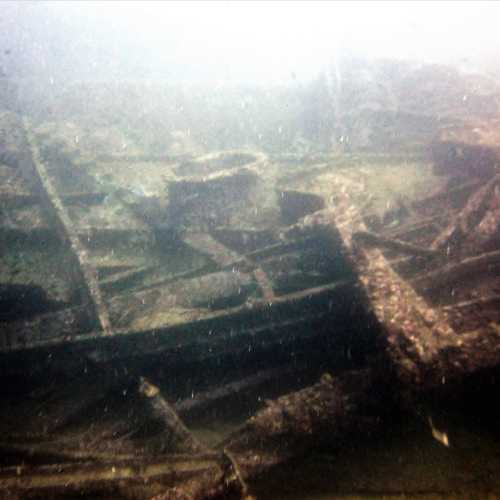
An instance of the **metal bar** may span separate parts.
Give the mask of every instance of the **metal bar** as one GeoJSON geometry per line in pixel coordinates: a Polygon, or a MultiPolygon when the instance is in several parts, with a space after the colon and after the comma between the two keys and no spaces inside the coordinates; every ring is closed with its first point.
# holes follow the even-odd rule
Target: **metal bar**
{"type": "Polygon", "coordinates": [[[27,143],[27,148],[31,154],[24,154],[20,166],[25,176],[30,182],[35,190],[40,196],[42,203],[51,221],[55,223],[60,235],[76,259],[76,269],[73,270],[77,278],[85,288],[88,298],[94,309],[102,330],[105,335],[113,334],[107,309],[100,291],[96,270],[90,264],[87,252],[81,243],[79,238],[65,207],[52,182],[45,166],[41,159],[38,147],[27,122],[23,120],[27,143]]]}

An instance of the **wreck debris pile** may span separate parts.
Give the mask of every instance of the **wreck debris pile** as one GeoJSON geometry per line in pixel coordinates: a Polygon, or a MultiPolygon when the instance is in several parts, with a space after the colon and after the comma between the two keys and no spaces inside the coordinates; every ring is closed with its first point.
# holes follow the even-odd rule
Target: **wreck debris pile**
{"type": "Polygon", "coordinates": [[[487,155],[482,155],[477,146],[461,143],[460,148],[463,153],[456,163],[448,156],[443,158],[440,153],[450,147],[448,142],[444,143],[434,144],[436,171],[442,174],[452,163],[461,174],[453,178],[455,192],[461,196],[454,199],[447,189],[430,197],[430,204],[425,200],[418,200],[406,209],[395,231],[369,214],[369,209],[352,214],[350,222],[346,225],[343,207],[334,207],[330,215],[347,245],[353,265],[358,272],[370,304],[381,325],[385,328],[389,353],[407,386],[417,391],[440,387],[461,381],[473,373],[497,367],[500,359],[498,325],[500,319],[497,308],[499,256],[499,235],[496,223],[488,224],[496,218],[499,189],[499,155],[490,148],[487,155]],[[471,184],[471,177],[481,179],[480,183],[471,184]],[[377,231],[374,235],[369,228],[373,228],[377,231]]]}

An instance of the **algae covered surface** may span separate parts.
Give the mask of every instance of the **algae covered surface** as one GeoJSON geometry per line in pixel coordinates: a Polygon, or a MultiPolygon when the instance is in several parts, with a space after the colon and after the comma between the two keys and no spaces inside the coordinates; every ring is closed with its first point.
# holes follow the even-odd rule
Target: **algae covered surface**
{"type": "MultiPolygon", "coordinates": [[[[398,272],[426,270],[428,255],[438,253],[432,246],[434,236],[425,225],[419,240],[399,241],[406,228],[421,231],[418,200],[438,199],[452,205],[457,201],[447,193],[456,187],[465,199],[478,186],[479,176],[437,171],[429,150],[440,133],[464,126],[470,133],[459,137],[476,138],[483,122],[494,123],[500,106],[499,87],[490,78],[466,75],[441,65],[342,57],[307,83],[295,79],[275,85],[173,81],[168,78],[67,80],[51,74],[49,78],[6,79],[0,118],[0,283],[2,314],[0,327],[9,371],[2,386],[7,410],[1,419],[3,460],[13,483],[18,480],[14,467],[47,465],[71,467],[83,458],[136,460],[128,475],[142,472],[141,453],[178,452],[171,428],[225,454],[224,440],[236,436],[261,409],[276,407],[278,398],[312,387],[326,372],[331,380],[373,364],[393,375],[387,345],[364,294],[358,271],[346,257],[348,242],[332,214],[344,210],[344,231],[356,219],[374,232],[386,230],[393,246],[386,253],[398,272]],[[23,127],[53,189],[46,200],[21,173],[23,127]],[[85,319],[92,306],[109,315],[109,331],[85,319]],[[140,399],[137,382],[147,376],[158,386],[149,399],[140,399]],[[67,230],[54,224],[54,207],[60,207],[67,230]],[[81,280],[70,273],[75,265],[91,271],[81,280]],[[68,243],[68,227],[76,237],[68,243]],[[410,253],[428,250],[425,257],[410,253]]],[[[334,447],[319,437],[286,462],[251,480],[251,493],[262,499],[392,499],[499,498],[500,441],[488,390],[496,384],[494,370],[477,383],[478,407],[469,393],[458,407],[444,408],[450,401],[412,401],[400,380],[380,389],[404,400],[406,407],[389,415],[385,428],[358,435],[373,422],[362,415],[355,433],[340,432],[334,447]]],[[[147,498],[163,492],[159,484],[138,483],[131,487],[117,485],[117,498],[147,498]]],[[[459,209],[429,215],[434,232],[444,231],[459,209]]],[[[427,306],[449,307],[457,287],[440,302],[426,296],[427,306]]],[[[462,146],[446,150],[456,161],[467,157],[462,146]]],[[[463,342],[459,339],[445,352],[451,361],[463,342]]],[[[298,408],[308,417],[323,409],[319,406],[298,408]]],[[[399,298],[396,288],[387,292],[388,301],[399,298]]],[[[283,410],[280,418],[288,425],[292,415],[283,410]]],[[[499,210],[493,189],[490,210],[499,210]]],[[[471,307],[471,300],[462,300],[459,308],[471,307]]],[[[105,469],[106,480],[113,477],[113,469],[105,469]]],[[[411,322],[403,316],[395,327],[411,322]]],[[[278,452],[288,444],[277,440],[278,452]]]]}

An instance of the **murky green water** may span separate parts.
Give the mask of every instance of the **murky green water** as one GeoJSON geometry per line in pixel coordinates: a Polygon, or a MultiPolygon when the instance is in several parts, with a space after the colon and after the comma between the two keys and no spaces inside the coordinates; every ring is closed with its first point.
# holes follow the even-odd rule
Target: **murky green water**
{"type": "MultiPolygon", "coordinates": [[[[269,401],[314,385],[325,372],[336,376],[382,363],[390,374],[407,365],[424,378],[445,366],[455,373],[459,392],[429,403],[435,394],[395,403],[397,410],[370,433],[341,435],[333,447],[309,443],[306,452],[252,480],[250,490],[260,500],[500,499],[500,418],[496,405],[498,385],[498,240],[500,140],[500,90],[497,35],[500,3],[426,4],[354,3],[352,12],[344,3],[160,2],[154,3],[10,2],[1,5],[0,22],[0,376],[0,481],[25,482],[12,498],[68,498],[57,468],[93,465],[101,460],[144,460],[178,452],[170,422],[154,411],[137,388],[143,376],[181,416],[182,423],[212,451],[269,401]],[[370,258],[352,264],[354,232],[392,238],[380,255],[421,299],[422,330],[400,335],[401,352],[386,354],[387,329],[411,323],[407,306],[394,318],[372,315],[380,306],[359,279],[370,258]],[[492,259],[484,274],[469,271],[433,296],[424,280],[453,263],[455,239],[463,238],[464,258],[492,259]],[[440,332],[433,322],[434,312],[454,314],[452,342],[437,346],[440,332]],[[53,480],[59,491],[33,491],[28,474],[37,466],[41,485],[53,480]],[[470,359],[460,350],[470,337],[476,339],[470,359]],[[214,398],[191,413],[198,394],[214,398]],[[445,168],[432,153],[436,143],[443,147],[445,168]],[[430,337],[429,350],[417,350],[424,331],[430,337]],[[256,384],[247,382],[266,370],[276,372],[256,384]],[[468,206],[474,194],[489,196],[468,206]],[[436,243],[444,233],[447,249],[436,243]]],[[[165,486],[159,483],[116,487],[116,499],[144,500],[165,486]]],[[[397,302],[400,289],[378,282],[388,303],[397,302]]],[[[93,492],[77,485],[70,497],[92,498],[93,492]]],[[[397,393],[420,392],[421,387],[396,387],[397,393]]],[[[405,368],[394,379],[407,385],[405,368]]],[[[125,473],[141,475],[141,462],[125,473]]],[[[107,496],[109,482],[95,489],[107,496]]],[[[113,477],[106,461],[103,477],[113,477]]]]}

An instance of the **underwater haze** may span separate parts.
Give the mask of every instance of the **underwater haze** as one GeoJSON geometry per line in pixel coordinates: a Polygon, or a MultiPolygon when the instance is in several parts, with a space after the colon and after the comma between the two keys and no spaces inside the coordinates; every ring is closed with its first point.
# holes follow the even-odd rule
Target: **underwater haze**
{"type": "Polygon", "coordinates": [[[198,500],[219,498],[305,500],[337,499],[500,499],[500,415],[496,405],[500,371],[500,39],[500,2],[141,1],[7,1],[0,3],[0,499],[107,499],[198,500]]]}
{"type": "Polygon", "coordinates": [[[167,79],[171,81],[197,81],[259,83],[290,83],[294,78],[302,82],[311,79],[324,67],[334,62],[340,50],[372,57],[408,59],[433,63],[453,63],[472,71],[498,72],[495,57],[500,45],[496,28],[499,7],[493,2],[435,2],[431,4],[382,2],[258,2],[117,2],[6,2],[2,4],[1,67],[11,77],[37,76],[56,80],[107,79],[167,79]]]}

